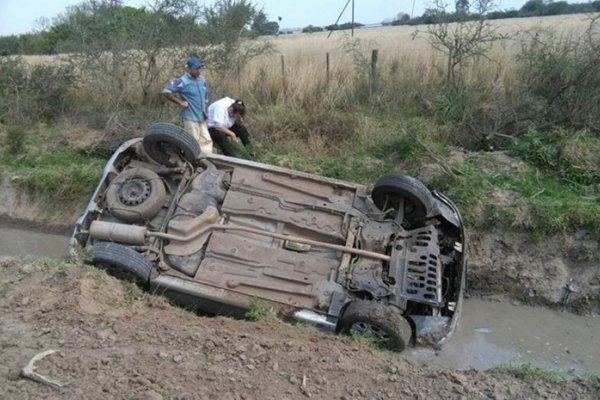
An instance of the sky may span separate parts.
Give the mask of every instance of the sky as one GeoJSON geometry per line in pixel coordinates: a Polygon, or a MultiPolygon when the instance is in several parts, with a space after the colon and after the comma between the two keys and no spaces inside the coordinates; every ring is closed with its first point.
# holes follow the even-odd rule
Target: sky
{"type": "MultiPolygon", "coordinates": [[[[271,21],[281,17],[280,28],[293,28],[304,27],[310,24],[317,26],[333,25],[348,0],[250,0],[254,4],[262,8],[271,21]]],[[[0,36],[30,32],[38,30],[44,27],[40,23],[43,19],[49,23],[57,16],[65,13],[67,7],[82,3],[82,0],[0,0],[0,36]]],[[[378,23],[391,18],[401,12],[411,15],[414,1],[414,16],[420,16],[430,2],[425,0],[355,0],[355,21],[365,24],[378,23]]],[[[520,8],[527,0],[500,0],[500,9],[520,8]]],[[[123,5],[138,7],[148,4],[148,0],[123,0],[123,5]]],[[[351,6],[348,6],[339,23],[351,21],[351,6]]],[[[213,2],[199,0],[199,3],[211,4],[213,2]]]]}

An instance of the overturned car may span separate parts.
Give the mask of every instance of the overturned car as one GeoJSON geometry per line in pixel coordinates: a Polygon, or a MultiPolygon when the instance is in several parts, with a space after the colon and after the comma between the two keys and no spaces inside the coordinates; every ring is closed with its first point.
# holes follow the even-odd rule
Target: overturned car
{"type": "Polygon", "coordinates": [[[283,316],[316,324],[339,333],[368,335],[390,349],[398,351],[417,343],[439,344],[454,331],[460,315],[466,268],[464,231],[459,212],[450,200],[441,194],[427,189],[420,181],[402,174],[385,174],[375,184],[370,197],[364,186],[254,162],[217,155],[201,154],[197,142],[179,126],[156,122],[146,130],[144,137],[130,140],[121,145],[107,162],[102,176],[84,212],[78,220],[71,241],[72,246],[92,249],[93,263],[134,276],[151,291],[205,312],[241,316],[256,302],[275,309],[283,316]]]}

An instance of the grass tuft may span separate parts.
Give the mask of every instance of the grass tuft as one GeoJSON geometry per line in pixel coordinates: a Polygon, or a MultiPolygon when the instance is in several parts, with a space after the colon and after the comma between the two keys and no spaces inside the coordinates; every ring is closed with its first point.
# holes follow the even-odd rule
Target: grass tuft
{"type": "Polygon", "coordinates": [[[276,314],[273,308],[263,306],[258,298],[252,298],[250,303],[250,307],[245,314],[245,318],[250,321],[257,321],[264,317],[276,314]]]}

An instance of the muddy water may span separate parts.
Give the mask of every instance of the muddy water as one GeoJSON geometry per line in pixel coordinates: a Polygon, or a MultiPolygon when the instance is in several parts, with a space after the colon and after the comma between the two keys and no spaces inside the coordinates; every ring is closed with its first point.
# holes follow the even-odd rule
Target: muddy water
{"type": "MultiPolygon", "coordinates": [[[[568,372],[579,373],[600,373],[600,318],[589,318],[542,308],[512,305],[506,302],[494,302],[468,298],[465,302],[459,327],[451,339],[438,351],[428,348],[409,349],[404,356],[414,361],[458,369],[474,369],[483,370],[512,362],[527,362],[568,372]]],[[[59,258],[68,255],[68,237],[31,231],[12,226],[0,224],[0,257],[14,256],[30,258],[47,257],[59,258]]]]}
{"type": "Polygon", "coordinates": [[[517,306],[504,302],[495,302],[469,298],[465,302],[459,327],[451,339],[443,347],[441,351],[424,348],[411,349],[407,354],[408,358],[415,361],[460,369],[472,369],[485,370],[502,364],[527,362],[547,368],[579,374],[584,373],[600,373],[600,318],[591,318],[538,307],[517,306]]]}
{"type": "Polygon", "coordinates": [[[62,258],[68,255],[68,244],[69,238],[66,236],[30,231],[8,224],[0,224],[0,258],[9,257],[37,258],[44,257],[62,258]]]}

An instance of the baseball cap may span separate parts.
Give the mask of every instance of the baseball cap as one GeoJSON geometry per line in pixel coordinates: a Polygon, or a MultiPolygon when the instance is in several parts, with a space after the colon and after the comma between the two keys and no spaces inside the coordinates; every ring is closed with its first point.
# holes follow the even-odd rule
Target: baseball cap
{"type": "Polygon", "coordinates": [[[186,63],[188,68],[197,69],[203,67],[203,63],[202,60],[196,57],[190,57],[187,61],[186,63]]]}

